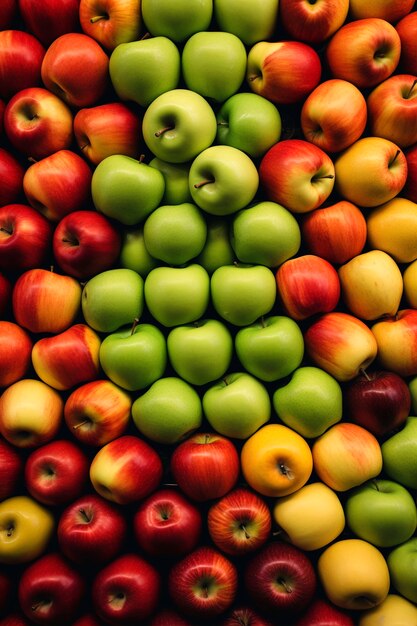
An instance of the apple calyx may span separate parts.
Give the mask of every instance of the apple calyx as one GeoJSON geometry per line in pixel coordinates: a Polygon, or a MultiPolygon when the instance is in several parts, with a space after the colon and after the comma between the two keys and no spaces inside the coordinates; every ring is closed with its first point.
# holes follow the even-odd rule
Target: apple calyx
{"type": "Polygon", "coordinates": [[[43,611],[48,608],[52,605],[52,600],[51,600],[43,599],[45,600],[40,600],[31,606],[31,611],[35,613],[37,611],[41,610],[43,611]]]}
{"type": "Polygon", "coordinates": [[[278,469],[280,473],[284,476],[286,476],[289,480],[293,480],[294,476],[293,472],[290,469],[290,468],[283,463],[278,463],[278,469]]]}
{"type": "Polygon", "coordinates": [[[109,597],[108,604],[112,606],[112,608],[121,609],[124,605],[126,601],[126,594],[122,591],[118,591],[113,594],[113,595],[109,597]]]}
{"type": "Polygon", "coordinates": [[[334,175],[333,174],[321,175],[317,174],[312,177],[310,182],[313,183],[314,183],[323,179],[334,179],[334,175]]]}

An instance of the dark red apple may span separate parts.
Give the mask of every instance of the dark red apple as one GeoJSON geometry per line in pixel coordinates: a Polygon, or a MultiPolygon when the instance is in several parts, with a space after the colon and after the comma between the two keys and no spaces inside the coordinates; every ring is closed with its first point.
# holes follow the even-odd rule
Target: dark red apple
{"type": "Polygon", "coordinates": [[[96,616],[95,616],[91,613],[87,613],[82,616],[73,623],[72,626],[103,626],[103,622],[99,621],[96,616]]]}
{"type": "Polygon", "coordinates": [[[162,610],[156,614],[150,622],[148,626],[193,626],[190,622],[186,620],[176,612],[172,610],[166,609],[167,610],[162,610]]]}
{"type": "Polygon", "coordinates": [[[295,622],[294,626],[354,626],[355,622],[351,616],[344,612],[339,608],[320,598],[317,598],[307,609],[305,613],[295,622]]]}
{"type": "Polygon", "coordinates": [[[247,606],[239,606],[232,610],[221,624],[221,626],[274,626],[271,622],[259,614],[252,608],[247,606]]]}
{"type": "Polygon", "coordinates": [[[23,472],[23,467],[24,463],[21,454],[10,444],[3,439],[0,439],[0,501],[14,495],[19,480],[23,472]]]}
{"type": "Polygon", "coordinates": [[[48,220],[32,207],[22,204],[10,204],[0,208],[0,269],[7,270],[22,271],[44,265],[50,251],[52,235],[52,228],[48,220]]]}
{"type": "Polygon", "coordinates": [[[30,626],[29,621],[20,613],[16,612],[11,614],[10,614],[0,620],[0,626],[30,626]]]}
{"type": "MultiPolygon", "coordinates": [[[[37,86],[41,84],[41,66],[45,52],[45,48],[35,36],[22,30],[12,29],[7,30],[0,30],[0,98],[8,101],[18,92],[26,88],[37,86]]],[[[1,13],[3,9],[3,0],[2,0],[1,13]]]]}
{"type": "Polygon", "coordinates": [[[46,46],[65,33],[80,31],[79,12],[79,8],[80,0],[61,0],[57,3],[56,0],[19,0],[19,8],[22,19],[23,18],[26,29],[32,33],[46,46]]]}
{"type": "Polygon", "coordinates": [[[0,191],[0,206],[16,203],[23,198],[23,179],[25,171],[23,167],[13,154],[2,148],[0,148],[0,178],[1,182],[0,191]]]}

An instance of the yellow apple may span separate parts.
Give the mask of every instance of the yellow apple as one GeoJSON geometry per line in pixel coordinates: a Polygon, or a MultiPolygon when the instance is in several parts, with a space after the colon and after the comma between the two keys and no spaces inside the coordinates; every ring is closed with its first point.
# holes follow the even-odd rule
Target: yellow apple
{"type": "Polygon", "coordinates": [[[397,263],[410,263],[417,259],[417,239],[415,235],[417,228],[417,204],[403,197],[396,197],[371,211],[367,218],[367,223],[368,243],[370,247],[384,251],[391,255],[397,263]]]}
{"type": "Polygon", "coordinates": [[[417,624],[417,606],[405,598],[395,594],[389,594],[380,604],[373,608],[365,611],[359,618],[358,626],[380,626],[385,624],[388,626],[409,626],[413,624],[417,624]]]}
{"type": "Polygon", "coordinates": [[[407,266],[403,272],[403,279],[404,295],[410,307],[417,310],[417,260],[411,263],[407,266]]]}

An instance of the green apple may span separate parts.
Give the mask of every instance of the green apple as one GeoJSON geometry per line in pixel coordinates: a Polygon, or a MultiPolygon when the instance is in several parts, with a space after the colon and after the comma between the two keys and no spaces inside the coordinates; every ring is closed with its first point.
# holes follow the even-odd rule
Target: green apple
{"type": "Polygon", "coordinates": [[[392,586],[403,596],[412,602],[417,603],[417,537],[412,537],[400,545],[396,546],[387,556],[387,560],[392,586]]]}
{"type": "Polygon", "coordinates": [[[211,146],[201,152],[192,162],[189,174],[189,185],[192,198],[197,205],[209,214],[221,216],[230,215],[247,206],[254,198],[259,186],[259,176],[255,164],[247,154],[242,151],[230,146],[211,146]]]}
{"type": "Polygon", "coordinates": [[[261,201],[238,212],[233,216],[230,236],[231,244],[238,260],[244,263],[262,264],[272,268],[277,267],[295,255],[299,250],[301,243],[301,234],[299,224],[292,213],[280,205],[270,201],[261,201]]]}
{"type": "Polygon", "coordinates": [[[109,72],[111,81],[116,94],[121,100],[134,102],[145,108],[158,96],[177,87],[180,79],[181,65],[181,58],[179,50],[173,41],[167,37],[157,36],[119,44],[112,52],[109,61],[109,72]]]}
{"type": "Polygon", "coordinates": [[[278,380],[287,376],[300,366],[304,355],[304,343],[302,331],[296,322],[287,316],[272,315],[263,318],[245,327],[239,329],[235,337],[235,350],[238,358],[245,370],[263,381],[270,382],[278,380]]]}
{"type": "Polygon", "coordinates": [[[411,396],[411,400],[412,408],[414,414],[417,414],[417,376],[415,376],[410,379],[408,384],[411,396]]]}
{"type": "Polygon", "coordinates": [[[260,158],[266,153],[268,149],[278,142],[281,136],[282,125],[280,113],[272,102],[257,94],[245,92],[241,92],[232,95],[222,105],[217,113],[217,133],[216,137],[217,143],[232,146],[245,152],[252,158],[260,158]]]}
{"type": "Polygon", "coordinates": [[[182,51],[181,62],[182,74],[187,87],[210,101],[222,103],[239,90],[245,78],[247,62],[247,54],[245,46],[237,36],[231,33],[210,30],[212,31],[201,31],[191,36],[186,42],[182,51]]]}
{"type": "Polygon", "coordinates": [[[347,524],[351,531],[358,537],[380,548],[384,548],[396,546],[411,538],[417,527],[417,511],[413,496],[406,488],[397,482],[386,479],[373,479],[348,492],[344,506],[347,524]]]}
{"type": "Polygon", "coordinates": [[[246,326],[253,323],[259,318],[269,313],[274,305],[276,297],[276,284],[273,272],[265,266],[259,265],[231,264],[219,267],[213,273],[211,277],[211,297],[214,308],[222,319],[236,326],[246,326]]]}
{"type": "Polygon", "coordinates": [[[201,399],[195,389],[185,381],[178,377],[164,377],[154,382],[149,389],[136,399],[132,406],[132,417],[136,426],[141,433],[152,441],[163,444],[174,444],[185,438],[201,426],[203,416],[201,399]]]}
{"type": "Polygon", "coordinates": [[[202,319],[195,323],[175,327],[169,333],[167,339],[168,356],[173,369],[181,378],[194,385],[203,385],[221,378],[230,366],[233,354],[233,338],[227,326],[218,319],[202,319]]]}
{"type": "Polygon", "coordinates": [[[274,408],[279,418],[288,426],[306,438],[314,438],[320,436],[331,426],[339,422],[342,417],[342,388],[336,379],[320,368],[309,366],[304,366],[295,370],[289,382],[274,391],[272,398],[274,408]]]}
{"type": "Polygon", "coordinates": [[[205,217],[201,209],[191,202],[174,205],[163,205],[158,207],[149,215],[144,224],[143,232],[145,245],[149,253],[155,258],[171,265],[183,265],[198,255],[203,249],[207,235],[207,226],[205,217]]]}
{"type": "Polygon", "coordinates": [[[409,416],[400,430],[384,441],[381,446],[383,461],[383,468],[388,477],[406,487],[413,489],[417,489],[417,416],[409,416]]]}
{"type": "Polygon", "coordinates": [[[124,268],[115,268],[100,273],[91,278],[83,287],[82,298],[82,312],[86,323],[96,331],[109,333],[117,330],[126,324],[133,324],[135,319],[140,319],[144,306],[144,281],[138,273],[132,270],[124,268]]]}
{"type": "Polygon", "coordinates": [[[141,161],[125,155],[111,155],[100,162],[95,169],[92,177],[91,188],[93,201],[97,210],[109,217],[115,219],[122,224],[130,226],[140,224],[160,203],[164,193],[165,181],[162,173],[141,161]]]}
{"type": "Polygon", "coordinates": [[[17,564],[26,563],[39,557],[46,549],[52,537],[55,525],[53,514],[46,508],[30,497],[22,495],[23,496],[13,496],[4,500],[0,504],[0,563],[9,564],[17,564]]]}
{"type": "Polygon", "coordinates": [[[205,244],[200,254],[196,257],[195,261],[204,267],[210,275],[219,267],[232,264],[235,260],[235,255],[230,241],[229,234],[230,225],[226,218],[207,215],[207,236],[205,244]]]}
{"type": "Polygon", "coordinates": [[[100,364],[107,377],[116,384],[129,391],[144,389],[163,376],[167,365],[167,350],[165,337],[161,330],[154,324],[144,323],[139,324],[135,322],[132,327],[126,327],[107,335],[101,343],[99,354],[100,364]]]}
{"type": "Polygon", "coordinates": [[[216,22],[221,30],[233,33],[245,44],[249,46],[259,41],[269,40],[275,32],[278,21],[278,16],[279,0],[215,0],[214,5],[214,13],[216,22]]]}
{"type": "Polygon", "coordinates": [[[263,425],[269,421],[271,414],[271,403],[267,389],[258,379],[246,372],[234,372],[228,374],[208,388],[203,395],[202,402],[204,414],[211,426],[219,433],[227,437],[242,439],[247,439],[263,425]]]}
{"type": "Polygon", "coordinates": [[[210,277],[203,267],[195,263],[181,267],[160,266],[150,271],[145,280],[144,291],[146,306],[155,320],[166,327],[172,327],[196,321],[203,317],[209,304],[210,292],[210,277]]]}
{"type": "Polygon", "coordinates": [[[165,204],[174,205],[192,201],[188,183],[190,163],[169,163],[155,157],[149,163],[150,166],[156,168],[163,174],[165,182],[165,191],[160,204],[165,204]]]}
{"type": "Polygon", "coordinates": [[[158,261],[151,256],[145,246],[143,234],[143,224],[139,226],[125,229],[122,233],[121,248],[119,258],[119,263],[121,267],[133,270],[145,278],[151,269],[158,266],[158,261]]]}
{"type": "Polygon", "coordinates": [[[172,0],[142,0],[141,5],[142,16],[146,27],[153,36],[163,35],[178,43],[185,41],[196,32],[208,30],[210,26],[213,12],[213,0],[172,0]]]}
{"type": "Polygon", "coordinates": [[[142,125],[143,138],[149,150],[159,159],[172,163],[185,163],[193,159],[212,144],[215,138],[217,130],[217,123],[215,113],[207,100],[197,93],[187,89],[175,89],[158,96],[147,108],[143,116],[142,125]]]}

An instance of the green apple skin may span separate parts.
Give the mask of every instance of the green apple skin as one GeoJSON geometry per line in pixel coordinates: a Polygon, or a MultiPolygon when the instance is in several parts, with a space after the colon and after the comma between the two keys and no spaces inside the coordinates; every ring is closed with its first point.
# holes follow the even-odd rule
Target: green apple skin
{"type": "Polygon", "coordinates": [[[301,233],[299,225],[293,214],[285,208],[276,203],[268,201],[261,201],[238,212],[233,217],[230,235],[231,244],[238,260],[244,263],[262,264],[274,269],[293,256],[299,251],[301,243],[301,233]]]}
{"type": "Polygon", "coordinates": [[[389,478],[399,483],[408,488],[417,489],[417,416],[409,416],[401,429],[382,443],[381,448],[383,460],[383,467],[384,471],[389,478]]]}
{"type": "Polygon", "coordinates": [[[199,386],[218,380],[225,374],[231,363],[233,355],[233,338],[227,326],[218,319],[201,319],[197,323],[174,327],[169,333],[167,339],[168,358],[173,368],[180,377],[191,384],[199,386]]]}
{"type": "Polygon", "coordinates": [[[235,34],[245,45],[249,46],[260,41],[269,40],[274,33],[277,25],[278,16],[279,0],[214,0],[214,13],[216,21],[220,29],[235,34]]]}
{"type": "Polygon", "coordinates": [[[417,527],[417,511],[414,499],[407,489],[394,481],[383,479],[374,479],[363,484],[349,492],[344,505],[347,524],[352,532],[358,537],[378,547],[383,548],[396,546],[411,538],[417,527]]]}
{"type": "Polygon", "coordinates": [[[203,419],[202,404],[198,393],[190,384],[178,377],[170,376],[156,381],[140,396],[134,402],[132,406],[132,417],[136,426],[141,433],[152,441],[163,444],[174,444],[182,440],[200,427],[203,419]]]}
{"type": "Polygon", "coordinates": [[[4,500],[0,504],[0,563],[12,565],[26,563],[35,559],[42,555],[47,548],[55,527],[54,516],[48,509],[29,496],[13,496],[4,500]]]}
{"type": "Polygon", "coordinates": [[[155,258],[171,265],[183,265],[198,255],[203,249],[207,235],[207,226],[205,217],[202,211],[194,203],[183,203],[176,205],[163,205],[155,209],[145,221],[143,230],[145,246],[150,254],[155,258]]]}
{"type": "Polygon", "coordinates": [[[248,326],[239,329],[235,336],[235,350],[238,358],[245,370],[265,382],[271,382],[276,381],[287,376],[300,366],[304,355],[304,341],[302,331],[296,322],[287,316],[272,315],[261,319],[248,326]]]}
{"type": "Polygon", "coordinates": [[[175,89],[158,96],[147,108],[143,116],[142,125],[143,138],[148,148],[156,158],[172,163],[185,163],[192,160],[201,152],[213,144],[217,130],[217,123],[214,111],[206,99],[197,93],[186,89],[175,89]]]}
{"type": "Polygon", "coordinates": [[[230,226],[227,218],[211,216],[207,214],[206,218],[207,228],[207,236],[205,244],[200,254],[196,257],[195,261],[204,267],[210,276],[219,267],[226,265],[231,265],[236,259],[235,254],[231,245],[229,234],[230,226]]]}
{"type": "Polygon", "coordinates": [[[237,36],[231,33],[218,31],[201,31],[191,36],[186,42],[183,49],[181,59],[181,68],[183,77],[187,87],[210,101],[222,103],[239,90],[245,78],[247,62],[247,54],[245,46],[237,36]]]}
{"type": "Polygon", "coordinates": [[[86,283],[82,293],[82,311],[85,321],[90,327],[99,332],[111,333],[128,324],[132,325],[135,319],[140,319],[144,308],[144,281],[138,273],[132,270],[124,268],[115,268],[97,274],[86,283]]]}
{"type": "Polygon", "coordinates": [[[234,94],[223,103],[217,114],[217,131],[216,140],[219,144],[232,146],[243,151],[255,159],[260,158],[281,138],[282,125],[280,113],[273,103],[260,95],[253,93],[242,92],[234,94]]]}
{"type": "Polygon", "coordinates": [[[149,163],[150,166],[156,168],[163,174],[165,182],[165,190],[160,204],[169,205],[173,205],[180,204],[192,201],[188,183],[189,171],[191,163],[181,163],[177,164],[164,161],[155,157],[149,163]]]}
{"type": "Polygon", "coordinates": [[[228,374],[208,388],[203,395],[202,402],[204,415],[212,427],[219,433],[227,437],[239,439],[246,439],[270,420],[271,412],[271,403],[267,389],[258,379],[246,372],[234,372],[228,374]]]}
{"type": "Polygon", "coordinates": [[[192,162],[189,175],[189,188],[194,202],[205,211],[210,214],[220,216],[230,215],[246,207],[254,198],[259,186],[259,176],[255,164],[246,153],[232,146],[211,146],[200,153],[192,162]]]}
{"type": "Polygon", "coordinates": [[[177,88],[180,79],[181,65],[181,55],[175,43],[167,37],[157,36],[119,44],[112,52],[109,61],[109,71],[111,82],[116,93],[121,100],[134,102],[146,108],[155,98],[167,91],[177,88]]]}
{"type": "Polygon", "coordinates": [[[275,390],[272,397],[273,406],[280,420],[305,438],[316,438],[325,432],[328,428],[341,420],[343,411],[343,395],[341,386],[336,379],[320,368],[308,366],[296,368],[288,383],[275,390]]]}
{"type": "Polygon", "coordinates": [[[102,369],[108,378],[121,387],[129,391],[135,391],[144,389],[163,376],[167,365],[167,350],[165,337],[161,330],[153,324],[147,323],[142,323],[127,327],[107,335],[103,340],[100,346],[99,358],[102,369]]]}
{"type": "Polygon", "coordinates": [[[213,11],[213,0],[177,0],[174,2],[171,0],[142,0],[141,5],[142,16],[146,27],[153,36],[165,36],[177,43],[183,42],[195,33],[208,30],[212,19],[213,11]]]}
{"type": "Polygon", "coordinates": [[[165,188],[165,180],[161,172],[138,160],[124,155],[112,155],[100,161],[93,173],[91,185],[93,202],[97,210],[107,216],[116,220],[124,225],[131,226],[142,223],[146,218],[161,202],[165,188]]]}
{"type": "Polygon", "coordinates": [[[417,603],[417,537],[413,537],[396,547],[387,555],[387,560],[392,586],[403,596],[412,602],[417,603]]]}
{"type": "Polygon", "coordinates": [[[121,248],[119,258],[119,263],[122,268],[130,269],[136,272],[144,279],[153,268],[158,266],[158,261],[151,256],[145,246],[143,234],[143,224],[137,227],[127,228],[122,234],[121,248]]]}
{"type": "Polygon", "coordinates": [[[195,263],[192,263],[183,267],[160,266],[152,270],[145,279],[144,289],[145,301],[147,308],[156,321],[166,327],[172,327],[193,322],[203,317],[209,304],[210,294],[210,277],[203,267],[195,263]]]}
{"type": "Polygon", "coordinates": [[[408,385],[410,390],[411,398],[412,409],[414,414],[417,414],[417,376],[414,376],[416,377],[411,378],[408,385]]]}
{"type": "Polygon", "coordinates": [[[276,297],[276,284],[273,272],[265,266],[259,265],[245,265],[234,264],[220,267],[214,271],[211,277],[211,300],[216,311],[222,319],[236,326],[248,326],[263,316],[268,314],[274,305],[276,297]]]}

